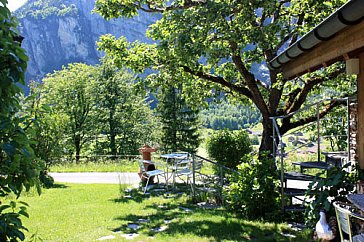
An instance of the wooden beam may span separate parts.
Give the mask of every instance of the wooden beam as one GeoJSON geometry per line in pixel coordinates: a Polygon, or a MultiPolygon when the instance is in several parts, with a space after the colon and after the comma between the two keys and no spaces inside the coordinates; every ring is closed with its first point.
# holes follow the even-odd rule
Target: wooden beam
{"type": "Polygon", "coordinates": [[[303,54],[296,59],[282,65],[282,72],[285,79],[292,79],[293,77],[307,73],[307,70],[316,70],[321,67],[323,62],[330,65],[339,60],[341,60],[350,53],[354,52],[364,47],[364,21],[362,21],[358,24],[353,26],[349,26],[340,32],[336,34],[336,36],[329,40],[323,42],[318,45],[313,49],[307,53],[303,54]]]}
{"type": "Polygon", "coordinates": [[[360,63],[360,72],[357,79],[357,92],[358,108],[357,113],[358,111],[357,130],[357,152],[359,165],[361,169],[364,169],[364,52],[362,53],[361,53],[359,57],[360,63]]]}

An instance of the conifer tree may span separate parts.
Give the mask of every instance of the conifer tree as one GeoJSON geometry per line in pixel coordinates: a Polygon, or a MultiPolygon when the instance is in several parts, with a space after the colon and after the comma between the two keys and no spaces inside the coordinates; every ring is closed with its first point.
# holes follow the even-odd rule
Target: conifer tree
{"type": "Polygon", "coordinates": [[[157,111],[162,123],[162,150],[165,152],[184,151],[195,153],[200,143],[198,129],[199,125],[198,114],[199,113],[198,109],[190,107],[182,95],[182,90],[171,86],[167,87],[162,87],[157,97],[159,102],[157,111]]]}

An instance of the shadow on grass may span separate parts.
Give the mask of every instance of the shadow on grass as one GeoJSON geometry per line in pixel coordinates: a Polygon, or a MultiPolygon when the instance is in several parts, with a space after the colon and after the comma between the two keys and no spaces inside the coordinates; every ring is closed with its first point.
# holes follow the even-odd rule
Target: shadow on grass
{"type": "Polygon", "coordinates": [[[212,241],[230,240],[236,241],[309,241],[307,235],[288,229],[283,230],[276,224],[266,224],[247,220],[239,219],[231,215],[223,209],[208,209],[184,202],[178,201],[178,198],[189,192],[182,187],[178,187],[174,190],[153,192],[151,189],[150,194],[144,194],[138,189],[125,189],[120,189],[120,198],[111,200],[112,202],[121,203],[126,203],[135,202],[142,203],[145,199],[149,199],[153,197],[167,199],[162,205],[160,203],[145,206],[144,208],[148,215],[138,215],[140,211],[131,212],[128,214],[114,218],[119,221],[122,225],[111,230],[115,232],[120,231],[124,233],[135,233],[143,234],[147,236],[154,236],[158,234],[166,240],[175,237],[177,238],[195,236],[212,241]],[[132,228],[131,224],[138,228],[132,228]],[[296,237],[290,237],[293,233],[296,237]],[[283,233],[288,234],[286,237],[283,233]]]}
{"type": "Polygon", "coordinates": [[[222,210],[208,210],[186,205],[181,206],[176,204],[167,204],[164,206],[156,205],[146,206],[145,209],[157,211],[148,217],[131,214],[115,218],[125,224],[112,230],[115,232],[120,231],[126,233],[131,233],[135,232],[149,236],[154,236],[158,233],[167,238],[189,236],[194,235],[212,241],[230,240],[237,241],[307,241],[307,238],[299,238],[301,237],[292,238],[282,235],[281,232],[290,233],[294,231],[282,231],[278,225],[274,224],[262,226],[262,223],[254,222],[232,218],[228,218],[226,211],[222,210]],[[140,227],[136,229],[129,228],[127,224],[136,224],[140,227]],[[162,232],[157,230],[164,227],[162,232]],[[187,213],[187,208],[191,209],[187,213]]]}
{"type": "Polygon", "coordinates": [[[50,189],[64,189],[70,187],[64,184],[55,183],[55,185],[54,183],[50,189]]]}
{"type": "Polygon", "coordinates": [[[163,198],[168,199],[175,199],[189,193],[189,191],[185,186],[181,185],[176,186],[174,189],[170,188],[166,189],[164,185],[165,184],[159,185],[157,184],[156,186],[145,194],[141,191],[142,190],[137,188],[133,189],[124,189],[127,187],[123,186],[120,186],[120,191],[119,198],[114,199],[110,199],[110,201],[112,201],[116,203],[128,203],[132,201],[139,203],[142,203],[144,199],[148,199],[152,197],[159,197],[163,196],[163,198]]]}

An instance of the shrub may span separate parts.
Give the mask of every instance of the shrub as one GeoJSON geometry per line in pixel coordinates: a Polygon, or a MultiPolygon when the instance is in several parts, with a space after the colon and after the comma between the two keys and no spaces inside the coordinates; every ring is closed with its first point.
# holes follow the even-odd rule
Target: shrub
{"type": "Polygon", "coordinates": [[[24,240],[24,234],[22,231],[26,230],[21,220],[25,216],[29,216],[26,212],[26,205],[17,207],[15,201],[8,201],[12,195],[19,197],[24,189],[27,191],[34,186],[40,191],[38,176],[41,167],[37,160],[31,147],[31,143],[22,127],[22,122],[26,123],[28,120],[17,115],[20,107],[19,100],[19,96],[22,91],[19,85],[25,85],[24,78],[28,58],[26,55],[25,50],[20,47],[20,36],[16,33],[17,26],[17,22],[7,7],[7,1],[1,1],[0,8],[0,58],[1,62],[0,75],[0,179],[0,242],[24,240]]]}
{"type": "Polygon", "coordinates": [[[258,136],[255,135],[251,137],[250,140],[251,144],[254,145],[259,145],[259,141],[258,136]]]}
{"type": "Polygon", "coordinates": [[[259,218],[270,219],[275,218],[277,214],[280,210],[279,175],[273,159],[267,157],[267,155],[261,155],[260,159],[252,159],[252,158],[238,166],[239,174],[234,175],[231,183],[226,193],[226,200],[229,209],[241,214],[249,219],[255,219],[259,218]]]}
{"type": "MultiPolygon", "coordinates": [[[[353,192],[355,188],[356,181],[358,180],[358,175],[354,166],[352,166],[348,162],[343,168],[337,167],[333,167],[327,171],[327,179],[322,179],[318,176],[309,184],[309,188],[307,191],[306,198],[309,198],[311,202],[307,203],[305,215],[306,224],[311,226],[315,224],[319,219],[319,214],[320,210],[324,210],[328,217],[336,215],[332,204],[335,201],[347,201],[347,195],[353,192]]],[[[322,172],[326,174],[326,171],[322,172]]]]}
{"type": "Polygon", "coordinates": [[[43,187],[48,188],[49,188],[53,187],[54,183],[54,179],[53,177],[49,175],[47,170],[44,170],[40,172],[40,174],[39,178],[41,183],[42,183],[43,187]]]}
{"type": "Polygon", "coordinates": [[[245,130],[234,131],[222,130],[213,132],[207,141],[207,151],[210,157],[215,160],[219,163],[227,167],[234,169],[241,163],[244,156],[250,153],[252,149],[249,137],[245,130]]]}

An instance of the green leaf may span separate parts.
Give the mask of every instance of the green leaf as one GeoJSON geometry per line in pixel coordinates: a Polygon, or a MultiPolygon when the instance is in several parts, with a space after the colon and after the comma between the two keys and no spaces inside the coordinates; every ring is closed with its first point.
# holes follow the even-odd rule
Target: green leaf
{"type": "Polygon", "coordinates": [[[14,209],[16,208],[16,202],[15,201],[11,201],[10,204],[11,208],[14,209]]]}
{"type": "Polygon", "coordinates": [[[29,218],[29,215],[25,210],[21,209],[18,213],[28,218],[29,218]]]}
{"type": "Polygon", "coordinates": [[[7,205],[0,205],[0,213],[3,213],[1,212],[7,209],[12,207],[11,206],[6,204],[7,205]]]}
{"type": "Polygon", "coordinates": [[[8,143],[4,143],[6,144],[1,145],[2,150],[4,150],[9,156],[13,156],[15,153],[16,149],[17,148],[13,146],[15,145],[8,143]]]}

